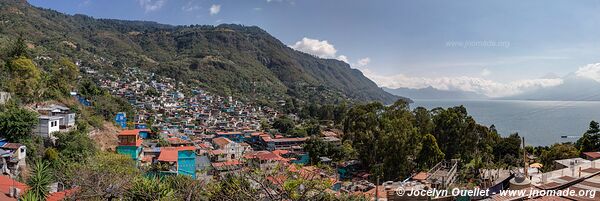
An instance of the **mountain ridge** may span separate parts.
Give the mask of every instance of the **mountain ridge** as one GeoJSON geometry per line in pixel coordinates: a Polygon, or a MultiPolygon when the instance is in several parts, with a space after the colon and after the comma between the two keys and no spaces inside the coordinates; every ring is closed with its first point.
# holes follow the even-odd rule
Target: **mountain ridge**
{"type": "Polygon", "coordinates": [[[0,42],[14,41],[14,36],[22,34],[33,47],[32,56],[46,56],[54,58],[64,55],[81,61],[86,66],[119,74],[125,67],[136,66],[148,71],[168,76],[188,84],[201,86],[218,93],[244,98],[249,100],[274,101],[285,99],[295,99],[301,102],[317,101],[324,103],[335,103],[349,100],[356,101],[378,101],[389,103],[401,98],[385,92],[358,70],[351,68],[349,64],[333,59],[323,59],[292,49],[259,27],[227,24],[215,26],[209,25],[168,25],[155,22],[108,19],[97,19],[82,14],[68,15],[49,9],[39,8],[18,0],[0,2],[0,19],[2,26],[0,30],[0,42]]]}

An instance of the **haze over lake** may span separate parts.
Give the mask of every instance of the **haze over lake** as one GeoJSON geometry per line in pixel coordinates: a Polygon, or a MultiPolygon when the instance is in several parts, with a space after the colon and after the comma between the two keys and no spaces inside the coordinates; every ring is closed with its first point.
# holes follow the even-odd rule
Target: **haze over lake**
{"type": "Polygon", "coordinates": [[[465,106],[469,114],[474,117],[478,123],[488,126],[494,124],[499,132],[502,136],[507,136],[512,133],[517,132],[526,139],[526,143],[530,145],[550,145],[556,143],[572,141],[573,142],[578,139],[561,139],[562,135],[579,136],[586,131],[591,120],[600,120],[600,101],[537,101],[515,100],[424,100],[416,99],[410,108],[414,108],[421,106],[430,109],[437,107],[449,107],[461,105],[465,106]]]}

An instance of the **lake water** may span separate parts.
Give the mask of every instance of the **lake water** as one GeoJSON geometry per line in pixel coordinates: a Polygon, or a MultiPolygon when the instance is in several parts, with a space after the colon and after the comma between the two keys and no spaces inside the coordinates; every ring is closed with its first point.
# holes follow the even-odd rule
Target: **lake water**
{"type": "Polygon", "coordinates": [[[578,139],[564,139],[560,136],[581,136],[587,129],[591,120],[600,120],[600,101],[536,101],[514,100],[417,100],[410,106],[413,108],[420,106],[430,109],[437,107],[449,107],[461,105],[465,106],[469,114],[474,117],[477,122],[484,125],[490,125],[494,124],[501,135],[506,136],[517,131],[520,136],[525,137],[526,143],[534,146],[543,145],[549,145],[561,142],[575,141],[578,139]]]}

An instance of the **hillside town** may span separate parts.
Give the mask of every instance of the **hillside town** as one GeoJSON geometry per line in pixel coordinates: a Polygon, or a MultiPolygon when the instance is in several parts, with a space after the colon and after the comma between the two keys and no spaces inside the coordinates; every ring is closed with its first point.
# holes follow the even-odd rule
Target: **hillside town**
{"type": "MultiPolygon", "coordinates": [[[[363,196],[373,200],[418,200],[422,199],[447,200],[461,196],[448,195],[407,197],[398,194],[397,189],[402,188],[408,191],[422,191],[428,189],[440,189],[463,188],[457,180],[458,174],[465,166],[460,164],[460,160],[441,161],[424,171],[413,173],[410,178],[394,181],[374,181],[369,173],[363,170],[358,160],[339,161],[323,156],[318,156],[318,164],[310,163],[310,153],[304,150],[309,137],[288,136],[275,129],[262,128],[273,123],[276,118],[287,115],[296,118],[293,114],[283,114],[272,108],[258,106],[213,94],[201,89],[193,89],[189,95],[177,88],[182,86],[174,80],[158,76],[138,70],[131,70],[124,76],[114,79],[99,79],[99,86],[109,91],[112,95],[124,98],[135,110],[131,115],[121,112],[114,116],[113,122],[120,130],[117,135],[118,139],[113,151],[126,156],[135,162],[137,167],[159,176],[182,175],[206,182],[218,181],[231,174],[245,174],[254,170],[275,171],[282,169],[298,173],[312,179],[317,178],[330,181],[329,191],[334,194],[350,194],[363,196]]],[[[539,170],[543,165],[535,162],[534,154],[527,154],[525,168],[499,169],[481,169],[483,182],[480,187],[490,190],[492,194],[473,196],[469,199],[495,200],[524,199],[524,196],[510,196],[495,194],[507,189],[556,189],[573,188],[595,191],[600,182],[600,169],[596,168],[600,152],[584,152],[581,158],[554,160],[552,171],[543,173],[539,170]]],[[[39,114],[37,127],[32,131],[37,135],[53,143],[57,139],[54,134],[74,130],[77,114],[68,107],[58,104],[35,104],[30,107],[39,114]]],[[[3,181],[19,183],[3,190],[7,199],[14,199],[19,192],[28,189],[27,185],[10,179],[19,176],[21,170],[27,169],[26,155],[27,149],[23,144],[14,143],[1,139],[0,150],[2,158],[3,181]]],[[[325,127],[317,137],[335,146],[341,146],[341,130],[325,127]]],[[[56,201],[65,198],[71,189],[61,189],[56,185],[50,192],[56,201]]],[[[80,96],[75,92],[71,92],[72,98],[85,107],[91,102],[80,96]]],[[[269,177],[269,182],[276,184],[285,179],[283,174],[269,177]]],[[[10,99],[10,94],[2,92],[2,104],[10,99]]],[[[88,75],[98,73],[87,71],[88,75]]]]}
{"type": "Polygon", "coordinates": [[[582,33],[594,33],[590,25],[583,31],[575,27],[596,8],[588,3],[540,7],[533,3],[490,6],[473,2],[453,2],[443,8],[481,7],[457,13],[452,9],[439,9],[429,2],[394,1],[378,3],[342,2],[323,7],[323,1],[272,0],[247,2],[142,0],[136,1],[64,1],[60,3],[36,0],[0,0],[0,201],[83,201],[87,200],[152,201],[230,201],[234,200],[279,201],[471,201],[596,201],[600,190],[600,123],[596,122],[600,84],[600,64],[592,63],[575,70],[553,65],[580,65],[593,60],[581,44],[598,44],[582,33]],[[532,16],[571,28],[558,35],[543,27],[518,24],[532,16]],[[543,71],[512,69],[516,66],[546,66],[547,60],[557,60],[549,68],[566,76],[543,71]],[[511,10],[515,15],[488,15],[488,8],[511,10]],[[582,40],[564,42],[570,30],[582,40]],[[469,41],[488,36],[504,41],[469,41]],[[447,26],[451,22],[465,22],[463,26],[447,26]],[[570,16],[574,8],[581,9],[580,15],[570,16]],[[364,13],[356,19],[346,13],[364,13]],[[377,29],[387,24],[385,32],[377,29]]]}

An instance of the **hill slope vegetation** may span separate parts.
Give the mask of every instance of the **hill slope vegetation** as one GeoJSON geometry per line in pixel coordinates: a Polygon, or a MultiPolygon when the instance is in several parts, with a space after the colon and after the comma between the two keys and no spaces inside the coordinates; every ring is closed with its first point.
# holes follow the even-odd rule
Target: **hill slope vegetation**
{"type": "Polygon", "coordinates": [[[309,101],[335,103],[342,101],[376,101],[390,103],[399,98],[382,90],[358,70],[352,68],[346,63],[332,59],[320,59],[308,54],[293,50],[260,28],[252,26],[230,25],[208,26],[201,25],[185,26],[174,26],[142,21],[133,21],[98,19],[82,15],[67,15],[52,10],[34,7],[23,1],[12,0],[0,2],[0,42],[8,43],[20,34],[26,39],[33,51],[32,58],[55,58],[60,55],[66,55],[80,60],[82,65],[96,70],[120,73],[127,67],[136,67],[177,79],[184,83],[199,86],[224,95],[270,102],[293,99],[302,102],[309,101]]]}

